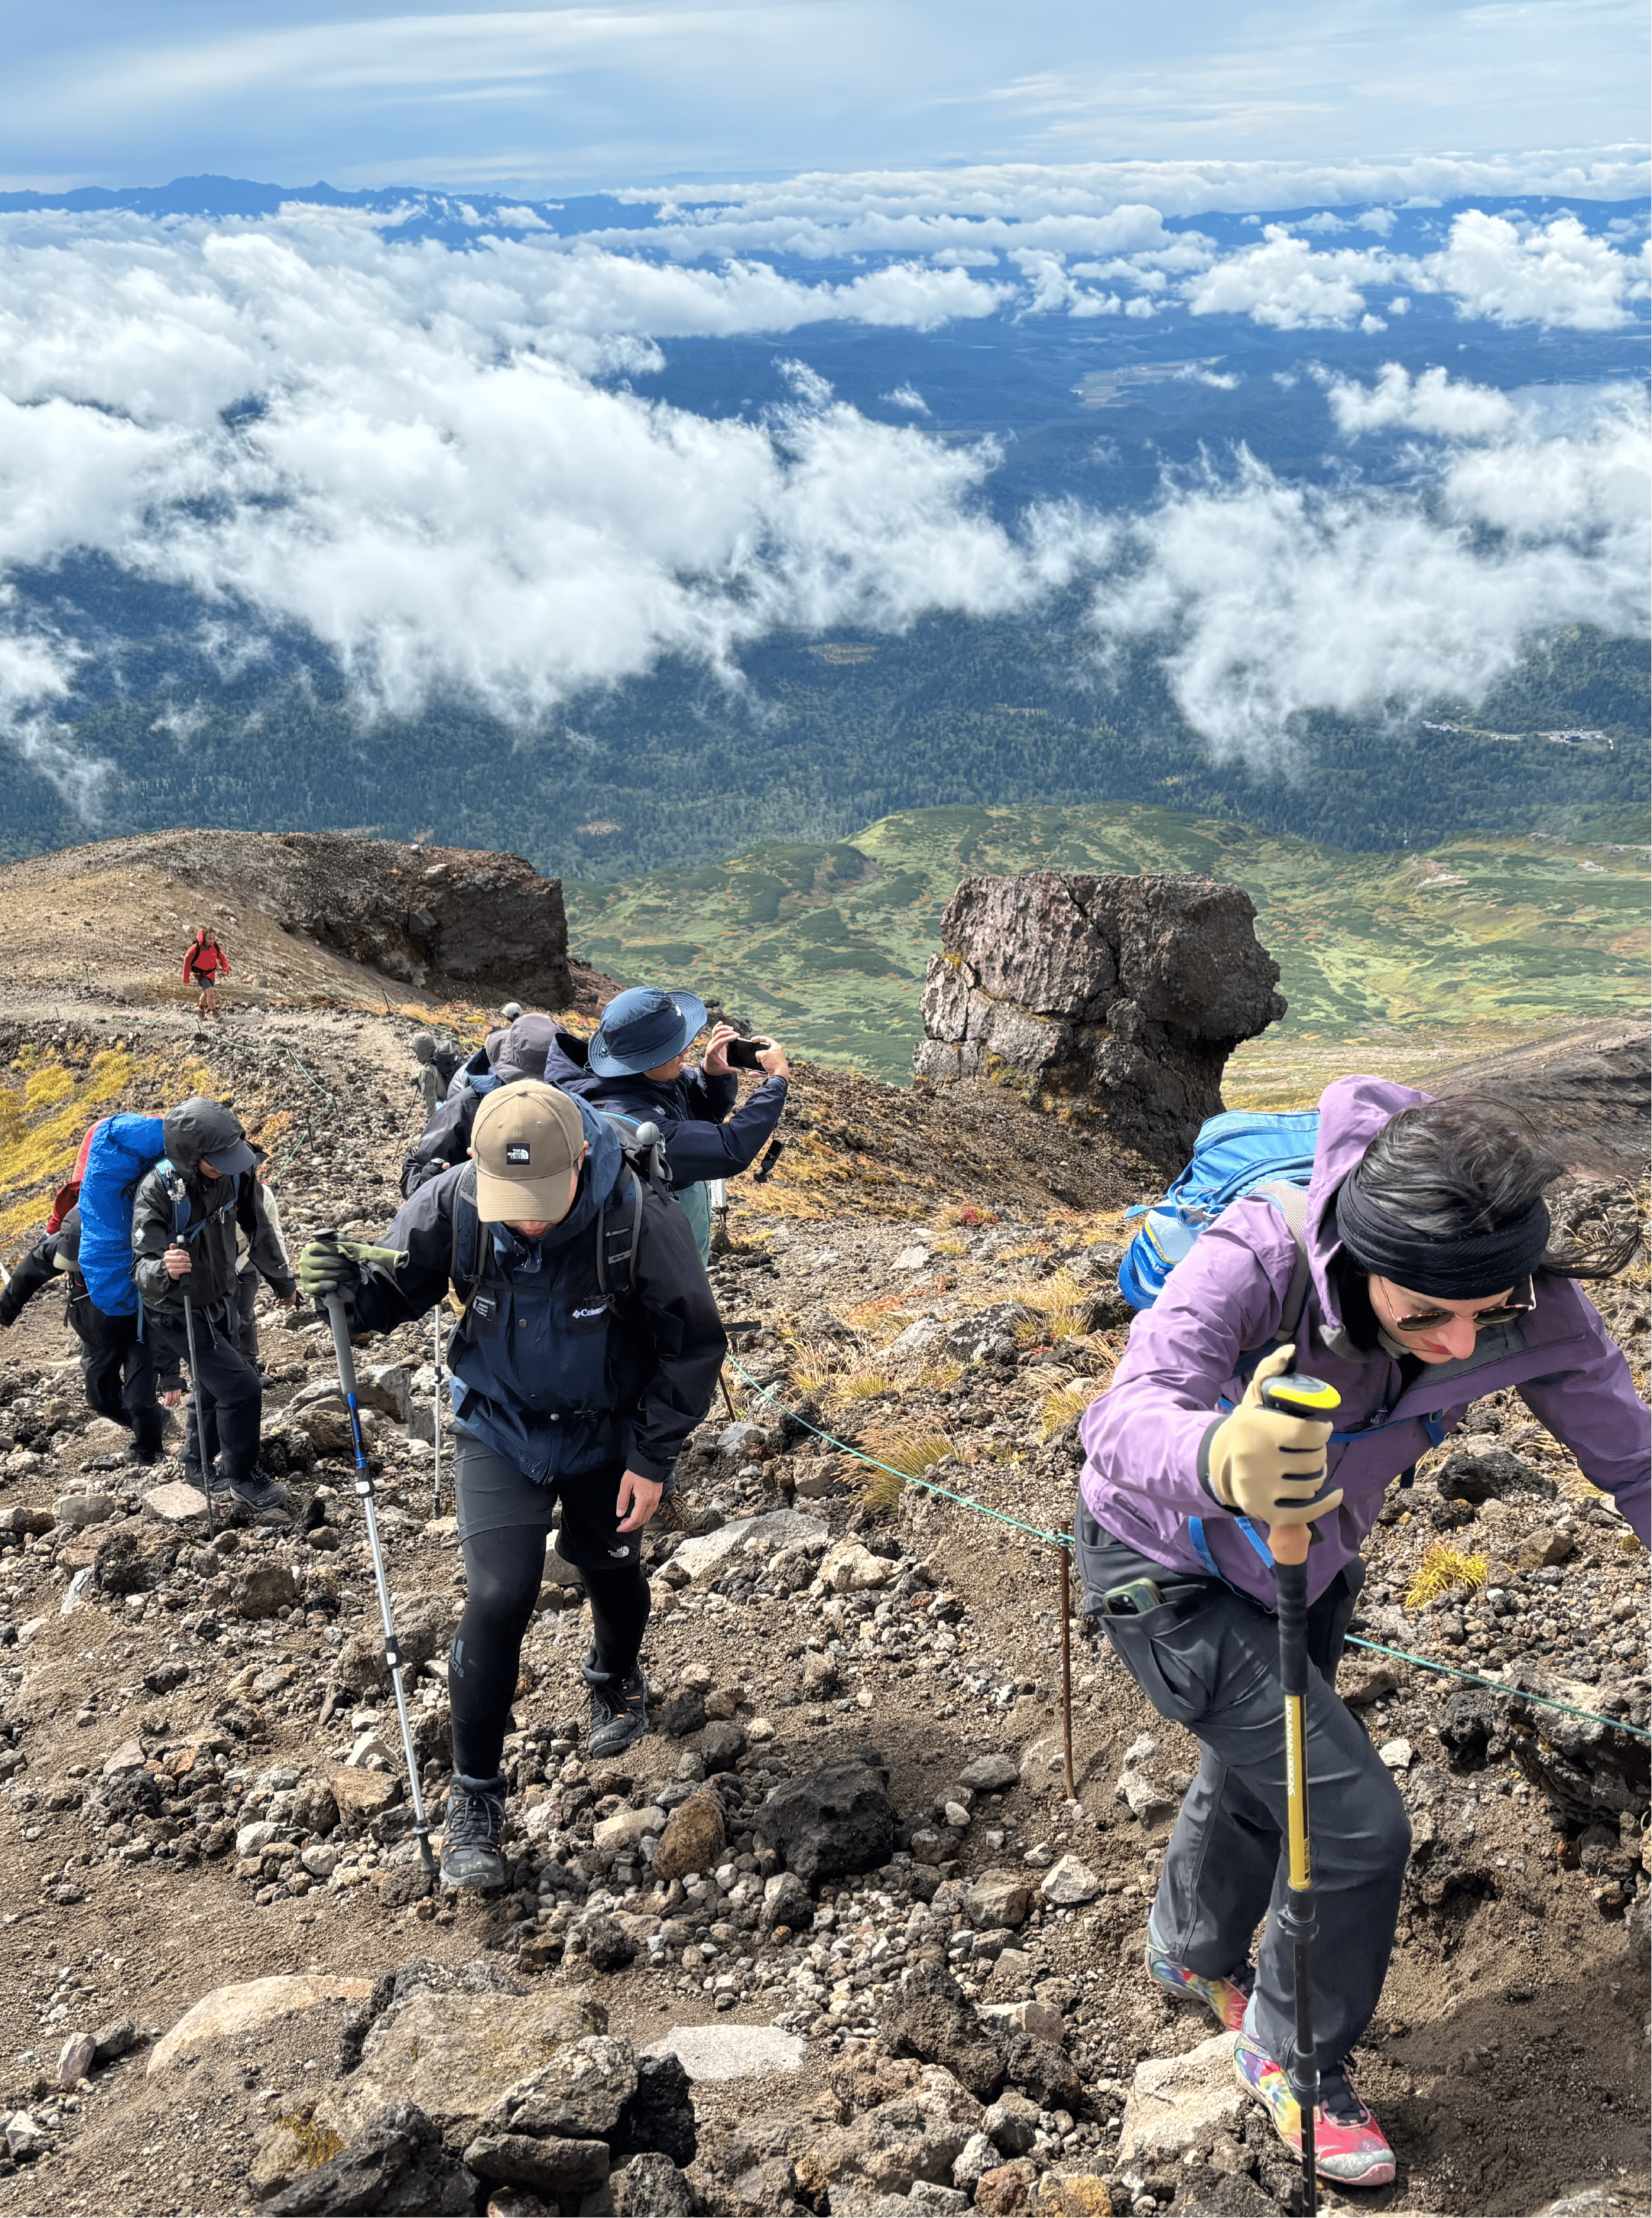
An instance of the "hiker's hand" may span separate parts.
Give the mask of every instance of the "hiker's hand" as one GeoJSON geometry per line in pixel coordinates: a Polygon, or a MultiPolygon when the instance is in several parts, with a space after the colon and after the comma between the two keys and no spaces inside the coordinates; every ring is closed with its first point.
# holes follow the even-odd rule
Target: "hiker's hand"
{"type": "Polygon", "coordinates": [[[726,1054],[727,1044],[739,1036],[733,1026],[724,1022],[715,1026],[710,1036],[701,1067],[704,1075],[720,1076],[732,1075],[726,1054]]]}
{"type": "Polygon", "coordinates": [[[1241,1403],[1209,1437],[1207,1456],[1210,1489],[1223,1507],[1270,1526],[1290,1527],[1310,1524],[1338,1508],[1344,1496],[1339,1487],[1320,1496],[1327,1472],[1326,1447],[1333,1430],[1330,1422],[1313,1421],[1265,1408],[1260,1391],[1265,1380],[1291,1369],[1296,1349],[1288,1346],[1271,1354],[1254,1372],[1241,1403]]]}
{"type": "Polygon", "coordinates": [[[163,1260],[170,1278],[175,1281],[190,1273],[193,1266],[188,1249],[176,1243],[165,1252],[163,1260]]]}
{"type": "Polygon", "coordinates": [[[183,1391],[181,1385],[164,1391],[160,1397],[164,1405],[169,1409],[176,1409],[182,1402],[183,1391]]]}
{"type": "Polygon", "coordinates": [[[659,1505],[663,1490],[661,1483],[649,1480],[628,1469],[623,1474],[616,1506],[619,1532],[627,1533],[640,1530],[652,1519],[659,1505]]]}
{"type": "Polygon", "coordinates": [[[784,1050],[777,1044],[771,1043],[758,1053],[758,1066],[768,1075],[789,1078],[790,1073],[789,1063],[784,1050]]]}
{"type": "Polygon", "coordinates": [[[356,1266],[334,1244],[324,1242],[310,1242],[300,1250],[297,1263],[297,1287],[306,1296],[320,1301],[339,1295],[350,1299],[354,1293],[356,1279],[356,1266]]]}

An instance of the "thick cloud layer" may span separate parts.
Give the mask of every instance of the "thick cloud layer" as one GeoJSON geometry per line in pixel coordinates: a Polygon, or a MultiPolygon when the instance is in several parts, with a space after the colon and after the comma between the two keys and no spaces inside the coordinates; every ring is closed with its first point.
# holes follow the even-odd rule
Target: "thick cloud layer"
{"type": "MultiPolygon", "coordinates": [[[[138,578],[189,588],[219,615],[213,651],[245,658],[279,627],[297,626],[335,653],[364,708],[416,709],[436,686],[461,686],[503,716],[526,720],[677,653],[728,671],[739,647],[776,627],[904,626],[935,610],[981,616],[1026,610],[1076,580],[1094,581],[1098,639],[1160,634],[1185,713],[1219,747],[1264,757],[1288,745],[1305,711],[1482,689],[1544,627],[1575,621],[1638,627],[1646,567],[1644,422],[1619,393],[1583,394],[1563,421],[1551,407],[1391,365],[1374,382],[1324,381],[1327,443],[1405,434],[1416,443],[1402,490],[1311,489],[1276,478],[1246,454],[1170,483],[1145,515],[1038,505],[1006,525],[981,499],[997,450],[936,436],[917,386],[891,391],[900,423],[873,421],[797,363],[790,402],[758,418],[708,419],[614,382],[659,364],[660,341],[845,322],[931,330],[941,321],[1005,314],[1234,313],[1285,329],[1381,322],[1393,285],[1446,292],[1465,313],[1598,331],[1629,315],[1642,261],[1575,220],[1458,215],[1426,254],[1394,252],[1382,219],[1323,217],[1226,251],[1139,203],[1061,215],[1049,201],[1077,189],[1049,177],[1021,195],[1012,251],[932,248],[818,284],[747,258],[707,265],[519,228],[461,254],[369,215],[297,208],[269,223],[41,216],[0,220],[0,579],[91,549],[138,578]],[[1024,241],[1027,232],[1070,220],[1092,226],[1093,261],[1024,241]]],[[[84,806],[96,786],[52,720],[98,642],[53,631],[15,594],[0,601],[0,716],[22,750],[84,806]]],[[[946,223],[993,224],[964,186],[946,223]]]]}
{"type": "Polygon", "coordinates": [[[1652,480],[1644,409],[1619,391],[1591,394],[1577,430],[1550,430],[1543,405],[1388,365],[1373,387],[1333,381],[1327,398],[1345,436],[1401,427],[1445,443],[1437,454],[1417,453],[1420,485],[1401,493],[1351,487],[1330,493],[1284,482],[1247,457],[1233,474],[1182,484],[1129,528],[1125,562],[1096,594],[1091,620],[1104,645],[1132,635],[1165,638],[1168,673],[1183,710],[1218,753],[1263,762],[1290,759],[1306,714],[1412,706],[1445,693],[1477,698],[1514,665],[1523,643],[1540,632],[1583,622],[1622,634],[1643,630],[1652,480]]]}

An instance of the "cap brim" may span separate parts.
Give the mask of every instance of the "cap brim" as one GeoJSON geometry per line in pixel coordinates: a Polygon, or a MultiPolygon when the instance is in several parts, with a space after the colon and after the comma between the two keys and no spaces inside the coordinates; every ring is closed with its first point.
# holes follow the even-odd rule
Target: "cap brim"
{"type": "Polygon", "coordinates": [[[477,1165],[476,1199],[479,1219],[485,1223],[529,1221],[560,1224],[570,1210],[570,1172],[565,1171],[545,1181],[517,1181],[492,1176],[477,1165]]]}
{"type": "Polygon", "coordinates": [[[207,1157],[221,1177],[238,1177],[254,1168],[256,1159],[251,1145],[243,1139],[229,1149],[220,1152],[213,1149],[207,1151],[207,1157]]]}

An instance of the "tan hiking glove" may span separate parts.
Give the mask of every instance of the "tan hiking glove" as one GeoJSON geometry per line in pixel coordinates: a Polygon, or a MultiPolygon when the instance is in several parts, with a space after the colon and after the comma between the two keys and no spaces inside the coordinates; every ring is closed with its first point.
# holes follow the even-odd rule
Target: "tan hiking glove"
{"type": "Polygon", "coordinates": [[[1340,1487],[1316,1499],[1327,1472],[1326,1448],[1333,1428],[1330,1422],[1309,1420],[1264,1407],[1261,1390],[1269,1379],[1290,1371],[1296,1350],[1288,1345],[1271,1353],[1253,1373],[1241,1403],[1206,1437],[1208,1485],[1218,1502],[1227,1509],[1270,1527],[1309,1525],[1338,1508],[1344,1497],[1340,1487]]]}

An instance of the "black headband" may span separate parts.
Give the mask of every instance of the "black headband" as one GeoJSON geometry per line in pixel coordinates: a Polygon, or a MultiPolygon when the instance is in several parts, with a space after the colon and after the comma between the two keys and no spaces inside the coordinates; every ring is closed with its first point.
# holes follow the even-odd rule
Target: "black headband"
{"type": "Polygon", "coordinates": [[[1541,1195],[1520,1217],[1495,1230],[1444,1238],[1416,1231],[1395,1215],[1368,1200],[1352,1174],[1338,1189],[1335,1206],[1338,1234],[1345,1248],[1360,1267],[1420,1295],[1446,1300],[1469,1299],[1517,1286],[1537,1270],[1548,1247],[1551,1218],[1541,1195]]]}

